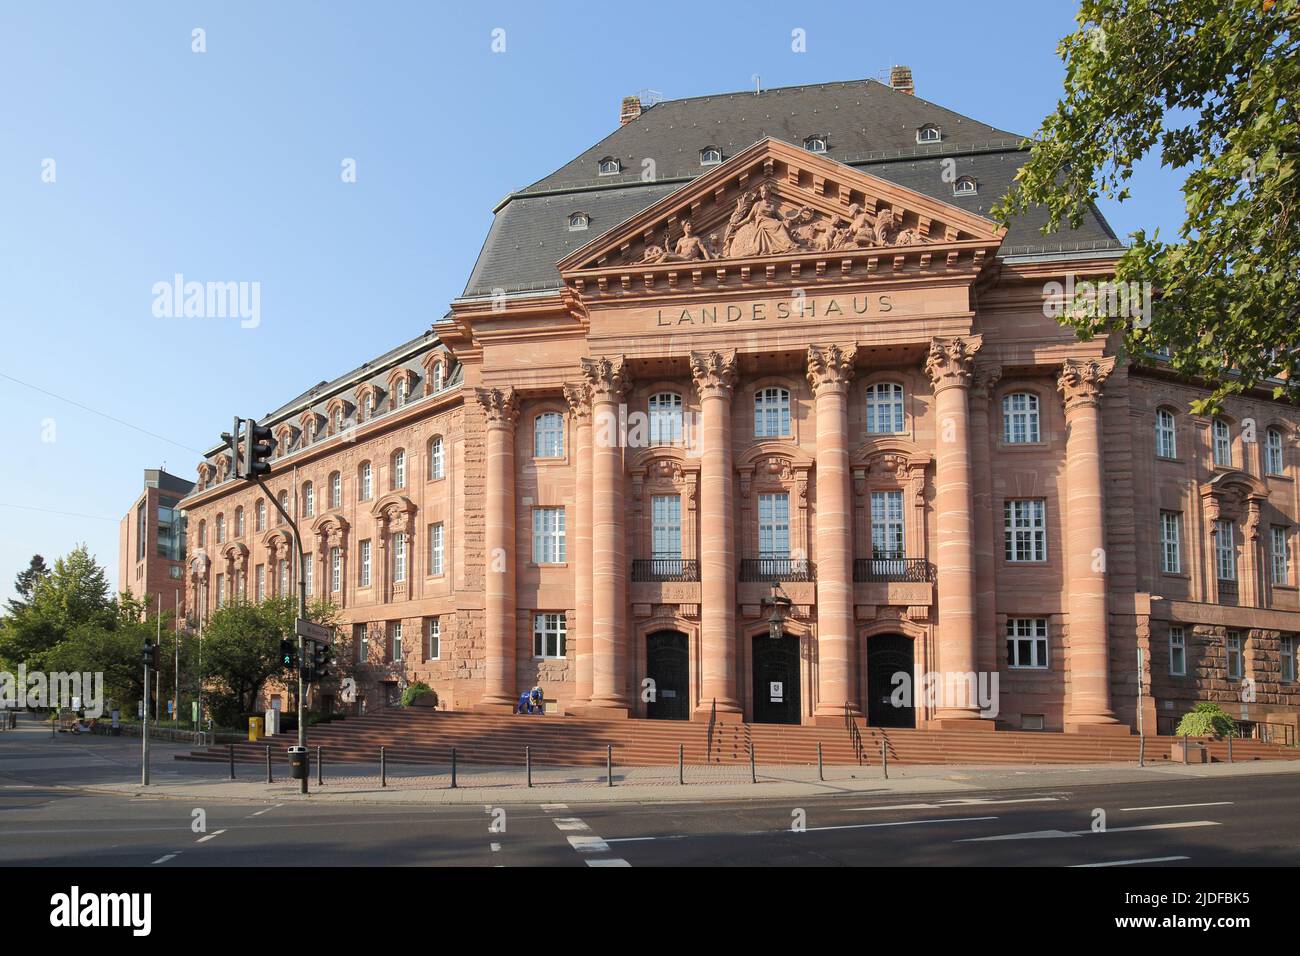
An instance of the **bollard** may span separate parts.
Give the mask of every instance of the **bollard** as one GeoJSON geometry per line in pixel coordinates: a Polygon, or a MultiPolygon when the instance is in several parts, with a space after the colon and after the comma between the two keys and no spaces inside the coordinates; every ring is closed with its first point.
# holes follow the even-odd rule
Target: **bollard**
{"type": "Polygon", "coordinates": [[[266,781],[268,784],[273,783],[273,777],[271,751],[271,747],[267,744],[265,753],[266,759],[266,781]]]}
{"type": "Polygon", "coordinates": [[[614,786],[612,772],[612,744],[607,744],[607,786],[611,787],[614,786]]]}
{"type": "Polygon", "coordinates": [[[818,769],[819,781],[824,781],[824,774],[823,753],[821,741],[817,743],[817,749],[818,769]]]}
{"type": "Polygon", "coordinates": [[[1183,734],[1183,763],[1184,765],[1188,764],[1188,734],[1183,734]]]}
{"type": "Polygon", "coordinates": [[[679,743],[679,759],[678,763],[679,773],[679,785],[684,785],[684,745],[679,743]]]}
{"type": "Polygon", "coordinates": [[[318,775],[317,782],[318,786],[323,785],[323,771],[322,746],[317,746],[317,761],[318,775]]]}
{"type": "Polygon", "coordinates": [[[882,772],[884,779],[888,779],[888,770],[887,741],[882,738],[881,743],[882,772]]]}
{"type": "Polygon", "coordinates": [[[1233,738],[1233,734],[1229,733],[1227,740],[1227,759],[1228,763],[1233,763],[1233,750],[1232,752],[1233,744],[1232,742],[1233,738]]]}
{"type": "Polygon", "coordinates": [[[751,783],[756,783],[756,774],[755,761],[754,746],[751,738],[749,742],[749,759],[751,774],[751,783]]]}
{"type": "Polygon", "coordinates": [[[229,744],[229,775],[231,780],[236,780],[235,771],[235,763],[234,748],[233,744],[229,744]]]}
{"type": "Polygon", "coordinates": [[[453,745],[451,749],[451,777],[450,788],[454,789],[457,788],[457,760],[456,749],[453,745]]]}
{"type": "Polygon", "coordinates": [[[530,746],[526,746],[525,749],[527,785],[530,789],[532,786],[531,757],[531,750],[530,746]]]}
{"type": "Polygon", "coordinates": [[[386,787],[386,747],[381,745],[380,764],[381,788],[386,787]]]}
{"type": "Polygon", "coordinates": [[[1141,768],[1145,766],[1144,758],[1145,744],[1145,736],[1141,735],[1139,741],[1139,767],[1141,768]]]}

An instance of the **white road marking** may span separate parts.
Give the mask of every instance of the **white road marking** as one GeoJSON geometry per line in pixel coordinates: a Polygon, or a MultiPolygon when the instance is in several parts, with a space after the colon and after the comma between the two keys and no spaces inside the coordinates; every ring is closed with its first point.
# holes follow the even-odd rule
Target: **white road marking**
{"type": "Polygon", "coordinates": [[[176,851],[178,852],[165,855],[153,861],[151,865],[155,865],[165,863],[179,855],[180,851],[176,851]]]}
{"type": "Polygon", "coordinates": [[[1234,801],[1221,801],[1219,802],[1193,803],[1186,804],[1139,807],[1120,808],[1122,812],[1153,810],[1191,808],[1213,806],[1233,805],[1234,801]]]}
{"type": "Polygon", "coordinates": [[[966,798],[941,801],[937,803],[919,803],[869,807],[843,808],[841,812],[880,811],[926,809],[939,809],[958,806],[994,805],[1045,802],[1055,802],[1065,799],[1060,797],[1035,797],[998,800],[981,798],[966,798]]]}
{"type": "Polygon", "coordinates": [[[265,808],[252,814],[250,814],[247,818],[257,817],[273,809],[283,806],[283,804],[278,804],[271,807],[265,808]]]}
{"type": "Polygon", "coordinates": [[[809,827],[804,832],[813,832],[871,828],[876,828],[947,823],[984,821],[1000,819],[995,816],[984,816],[980,817],[944,818],[862,824],[829,826],[821,827],[809,827]]]}
{"type": "Polygon", "coordinates": [[[198,839],[195,843],[203,843],[227,832],[225,829],[221,829],[198,839]]]}
{"type": "Polygon", "coordinates": [[[609,846],[604,840],[597,836],[569,836],[567,839],[571,846],[579,853],[597,853],[608,852],[609,846]]]}
{"type": "Polygon", "coordinates": [[[977,838],[967,838],[954,841],[955,842],[985,842],[1009,840],[1061,838],[1085,836],[1097,834],[1189,828],[1195,828],[1221,825],[1217,822],[1205,820],[1126,827],[1112,827],[1099,831],[1087,829],[1073,831],[1051,830],[1034,831],[977,838]]]}
{"type": "Polygon", "coordinates": [[[590,827],[585,822],[579,818],[554,818],[553,822],[560,831],[589,831],[590,827]]]}
{"type": "Polygon", "coordinates": [[[606,858],[602,859],[593,859],[585,861],[589,867],[630,867],[631,865],[626,860],[619,858],[606,858]]]}
{"type": "Polygon", "coordinates": [[[499,852],[501,849],[501,843],[490,843],[491,852],[499,852]]]}
{"type": "Polygon", "coordinates": [[[624,838],[607,838],[606,843],[643,842],[663,840],[677,840],[686,838],[690,835],[684,834],[651,836],[624,838]]]}
{"type": "Polygon", "coordinates": [[[540,804],[540,809],[548,813],[560,810],[568,810],[568,804],[558,803],[553,804],[540,804]]]}
{"type": "Polygon", "coordinates": [[[1120,866],[1148,863],[1154,863],[1178,861],[1191,859],[1186,856],[1168,856],[1164,857],[1126,860],[1072,865],[1071,868],[1094,868],[1120,866]]]}

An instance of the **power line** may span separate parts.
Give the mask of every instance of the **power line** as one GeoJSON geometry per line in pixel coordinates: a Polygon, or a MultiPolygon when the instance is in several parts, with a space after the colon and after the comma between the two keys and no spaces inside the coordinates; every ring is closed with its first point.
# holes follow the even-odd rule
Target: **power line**
{"type": "Polygon", "coordinates": [[[4,507],[64,516],[77,517],[116,523],[120,520],[119,519],[81,513],[62,511],[31,506],[6,503],[0,502],[0,507],[4,507]]]}
{"type": "Polygon", "coordinates": [[[21,380],[0,371],[0,377],[74,406],[81,409],[151,437],[202,456],[206,453],[183,444],[81,403],[43,388],[21,380]]]}

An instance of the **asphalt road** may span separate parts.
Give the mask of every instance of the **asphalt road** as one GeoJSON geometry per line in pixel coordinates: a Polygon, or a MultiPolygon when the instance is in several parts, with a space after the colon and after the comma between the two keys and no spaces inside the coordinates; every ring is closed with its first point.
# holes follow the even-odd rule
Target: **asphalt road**
{"type": "Polygon", "coordinates": [[[845,796],[804,800],[761,800],[698,804],[610,804],[382,807],[359,805],[208,803],[91,794],[38,783],[0,785],[0,866],[212,867],[285,865],[556,866],[1099,866],[1294,866],[1300,864],[1300,816],[1295,811],[1298,781],[1294,774],[1078,787],[1067,790],[964,793],[959,797],[845,796]]]}

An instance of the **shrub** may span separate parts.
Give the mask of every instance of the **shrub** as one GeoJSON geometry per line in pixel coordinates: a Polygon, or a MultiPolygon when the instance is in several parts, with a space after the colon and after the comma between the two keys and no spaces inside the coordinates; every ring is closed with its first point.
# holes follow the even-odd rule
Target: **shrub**
{"type": "Polygon", "coordinates": [[[1236,725],[1232,718],[1225,712],[1218,703],[1204,701],[1196,704],[1191,711],[1183,716],[1176,729],[1176,735],[1225,737],[1236,735],[1236,725]]]}
{"type": "Polygon", "coordinates": [[[420,680],[407,686],[402,695],[400,703],[402,707],[410,707],[416,700],[428,695],[433,695],[433,701],[431,702],[435,707],[437,704],[437,696],[435,691],[428,685],[420,680]]]}

